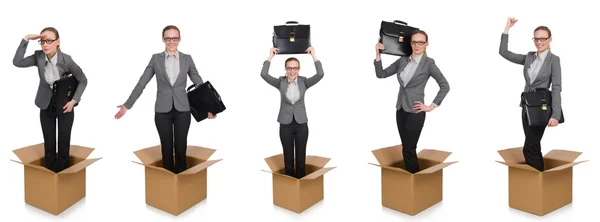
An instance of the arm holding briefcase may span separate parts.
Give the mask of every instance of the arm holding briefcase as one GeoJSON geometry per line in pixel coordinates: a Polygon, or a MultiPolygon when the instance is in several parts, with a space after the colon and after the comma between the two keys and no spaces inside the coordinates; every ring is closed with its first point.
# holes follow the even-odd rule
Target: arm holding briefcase
{"type": "Polygon", "coordinates": [[[78,105],[81,100],[81,97],[87,86],[87,77],[79,66],[73,60],[69,55],[62,53],[63,59],[64,57],[64,62],[57,64],[61,69],[66,71],[61,75],[61,78],[53,83],[54,87],[53,91],[56,95],[55,102],[57,108],[61,107],[65,112],[71,112],[73,108],[78,105]]]}

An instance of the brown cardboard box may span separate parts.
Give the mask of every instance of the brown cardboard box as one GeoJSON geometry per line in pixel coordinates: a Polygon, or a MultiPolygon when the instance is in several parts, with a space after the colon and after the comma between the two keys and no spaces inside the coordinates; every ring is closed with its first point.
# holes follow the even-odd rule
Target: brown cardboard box
{"type": "Polygon", "coordinates": [[[24,165],[24,189],[25,203],[55,215],[58,215],[82,199],[86,196],[86,170],[85,168],[101,158],[85,159],[90,155],[94,148],[72,145],[70,147],[70,167],[58,173],[56,173],[42,166],[44,159],[44,143],[38,144],[14,150],[12,151],[21,161],[13,161],[24,165]]]}
{"type": "Polygon", "coordinates": [[[451,153],[443,151],[428,149],[423,149],[417,154],[419,164],[421,169],[418,173],[413,174],[405,170],[402,152],[402,145],[397,145],[374,150],[372,151],[379,164],[370,164],[381,167],[381,183],[382,205],[389,208],[411,215],[415,215],[441,201],[443,197],[443,168],[457,162],[443,162],[451,153]]]}
{"type": "Polygon", "coordinates": [[[496,161],[508,166],[509,207],[531,213],[540,216],[542,216],[572,202],[572,188],[573,166],[586,161],[573,162],[582,152],[578,152],[565,150],[552,150],[544,156],[544,171],[542,172],[526,164],[521,147],[517,147],[498,151],[504,162],[496,161]]]}
{"type": "Polygon", "coordinates": [[[217,162],[222,160],[207,160],[217,150],[196,146],[187,146],[186,163],[188,169],[178,174],[162,168],[162,159],[161,146],[158,145],[133,152],[142,163],[134,162],[145,166],[145,181],[146,203],[151,206],[177,216],[203,200],[207,198],[207,168],[217,162]]]}
{"type": "Polygon", "coordinates": [[[335,168],[336,167],[324,167],[330,160],[330,158],[316,156],[306,155],[306,176],[299,179],[285,175],[284,159],[283,154],[278,154],[264,159],[265,160],[271,171],[262,170],[266,172],[272,173],[273,189],[273,203],[278,206],[296,213],[301,213],[315,204],[324,199],[324,174],[335,168]]]}

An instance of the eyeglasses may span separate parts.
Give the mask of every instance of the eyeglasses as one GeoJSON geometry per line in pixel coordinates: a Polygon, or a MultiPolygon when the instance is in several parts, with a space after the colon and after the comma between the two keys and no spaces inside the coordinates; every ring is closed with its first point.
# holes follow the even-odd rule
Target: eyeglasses
{"type": "Polygon", "coordinates": [[[535,37],[531,39],[535,42],[539,41],[544,42],[548,40],[549,38],[550,37],[542,38],[535,38],[535,37]]]}
{"type": "Polygon", "coordinates": [[[427,42],[421,41],[411,41],[410,44],[413,45],[417,45],[421,46],[425,44],[427,42]]]}
{"type": "Polygon", "coordinates": [[[300,70],[299,69],[299,67],[286,67],[285,69],[289,71],[293,70],[294,71],[300,70]]]}
{"type": "Polygon", "coordinates": [[[163,38],[163,39],[168,42],[171,41],[179,41],[180,39],[180,37],[167,37],[163,38]]]}
{"type": "Polygon", "coordinates": [[[52,44],[53,42],[57,40],[58,39],[53,39],[55,40],[38,40],[38,43],[41,45],[45,44],[44,43],[48,44],[52,44]]]}

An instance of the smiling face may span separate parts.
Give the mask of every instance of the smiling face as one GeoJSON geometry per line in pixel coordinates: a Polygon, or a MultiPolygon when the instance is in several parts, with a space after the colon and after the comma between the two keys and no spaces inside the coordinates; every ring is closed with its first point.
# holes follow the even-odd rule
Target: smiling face
{"type": "Polygon", "coordinates": [[[423,53],[426,49],[428,45],[428,39],[427,35],[423,32],[417,32],[413,34],[411,38],[411,44],[412,50],[413,55],[419,55],[423,53]]]}
{"type": "Polygon", "coordinates": [[[299,62],[295,59],[289,59],[286,63],[285,65],[286,75],[291,81],[294,81],[298,75],[298,74],[300,70],[299,62]]]}
{"type": "Polygon", "coordinates": [[[167,28],[163,33],[163,41],[165,44],[165,49],[170,53],[174,53],[177,49],[178,45],[180,42],[180,34],[178,30],[174,28],[167,28]]]}
{"type": "Polygon", "coordinates": [[[42,36],[38,42],[39,42],[43,51],[46,55],[54,55],[57,51],[58,47],[60,44],[60,40],[58,39],[57,32],[55,32],[51,30],[44,30],[46,31],[42,31],[40,35],[42,36]]]}
{"type": "Polygon", "coordinates": [[[539,28],[534,32],[534,36],[533,38],[534,44],[538,52],[542,52],[548,49],[550,44],[552,40],[549,30],[547,30],[543,28],[539,28]]]}

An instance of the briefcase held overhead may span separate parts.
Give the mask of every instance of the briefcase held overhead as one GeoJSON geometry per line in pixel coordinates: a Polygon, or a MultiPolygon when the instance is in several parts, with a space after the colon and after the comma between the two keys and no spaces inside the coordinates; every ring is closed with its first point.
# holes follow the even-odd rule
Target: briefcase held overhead
{"type": "Polygon", "coordinates": [[[284,25],[274,26],[274,31],[272,41],[274,47],[279,49],[278,54],[302,54],[306,53],[306,49],[311,46],[310,33],[310,25],[300,24],[295,21],[289,21],[284,25]]]}
{"type": "Polygon", "coordinates": [[[190,106],[190,112],[196,121],[199,122],[207,118],[208,118],[208,111],[214,115],[223,112],[226,108],[220,96],[210,81],[206,81],[206,82],[200,85],[194,84],[187,88],[187,93],[190,106]]]}
{"type": "Polygon", "coordinates": [[[384,54],[400,56],[409,56],[412,52],[411,41],[411,37],[414,31],[419,30],[418,28],[406,25],[408,23],[398,20],[393,21],[395,22],[390,22],[382,21],[379,34],[381,38],[380,41],[385,47],[385,49],[380,51],[380,53],[384,54]]]}

